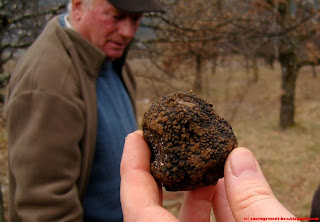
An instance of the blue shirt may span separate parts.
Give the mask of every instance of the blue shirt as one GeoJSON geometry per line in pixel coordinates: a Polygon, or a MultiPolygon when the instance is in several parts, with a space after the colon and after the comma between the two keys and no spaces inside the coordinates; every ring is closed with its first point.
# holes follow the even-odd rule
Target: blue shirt
{"type": "Polygon", "coordinates": [[[98,122],[97,139],[94,160],[90,179],[83,205],[84,209],[84,220],[92,222],[99,221],[123,221],[122,211],[120,201],[120,163],[126,136],[137,128],[136,121],[132,105],[126,90],[120,78],[113,68],[111,62],[107,62],[103,67],[97,81],[98,118],[98,122]]]}

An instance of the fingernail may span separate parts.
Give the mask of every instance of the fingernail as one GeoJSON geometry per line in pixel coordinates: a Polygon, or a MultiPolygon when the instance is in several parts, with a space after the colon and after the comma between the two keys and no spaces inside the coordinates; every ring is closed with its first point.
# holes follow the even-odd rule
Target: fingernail
{"type": "Polygon", "coordinates": [[[131,133],[129,134],[125,137],[125,142],[126,142],[131,133]]]}
{"type": "Polygon", "coordinates": [[[133,133],[136,133],[140,135],[143,136],[143,131],[142,130],[138,130],[133,133]]]}
{"type": "Polygon", "coordinates": [[[256,161],[253,155],[250,151],[246,150],[241,150],[243,151],[239,151],[230,157],[231,164],[230,162],[232,174],[237,177],[250,176],[257,173],[256,161]]]}

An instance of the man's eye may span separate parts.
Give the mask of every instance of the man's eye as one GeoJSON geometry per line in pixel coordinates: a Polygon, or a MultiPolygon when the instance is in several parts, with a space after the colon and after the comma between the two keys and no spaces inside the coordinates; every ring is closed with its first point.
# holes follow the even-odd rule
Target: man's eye
{"type": "Polygon", "coordinates": [[[122,20],[126,17],[123,15],[115,15],[112,17],[116,20],[122,20]]]}

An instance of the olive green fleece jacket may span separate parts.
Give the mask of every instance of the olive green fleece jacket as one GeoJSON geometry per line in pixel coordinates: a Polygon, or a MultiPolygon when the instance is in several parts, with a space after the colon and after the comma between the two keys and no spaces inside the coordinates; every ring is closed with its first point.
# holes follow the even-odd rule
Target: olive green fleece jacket
{"type": "MultiPolygon", "coordinates": [[[[96,144],[97,114],[96,82],[101,66],[106,59],[104,53],[74,31],[60,26],[58,16],[48,23],[41,35],[22,57],[14,70],[9,84],[6,105],[9,159],[9,213],[10,221],[82,221],[82,202],[88,181],[96,144]]],[[[132,101],[134,101],[135,87],[133,79],[128,73],[122,73],[122,78],[128,91],[132,101]]],[[[123,58],[121,64],[121,68],[124,60],[123,58]]]]}

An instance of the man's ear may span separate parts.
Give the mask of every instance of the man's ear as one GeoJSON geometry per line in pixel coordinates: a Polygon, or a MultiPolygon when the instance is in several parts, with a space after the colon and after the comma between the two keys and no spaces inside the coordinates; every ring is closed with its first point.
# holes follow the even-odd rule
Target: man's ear
{"type": "Polygon", "coordinates": [[[71,4],[73,17],[75,20],[80,20],[81,18],[84,5],[84,4],[83,0],[72,0],[72,6],[71,4]]]}

